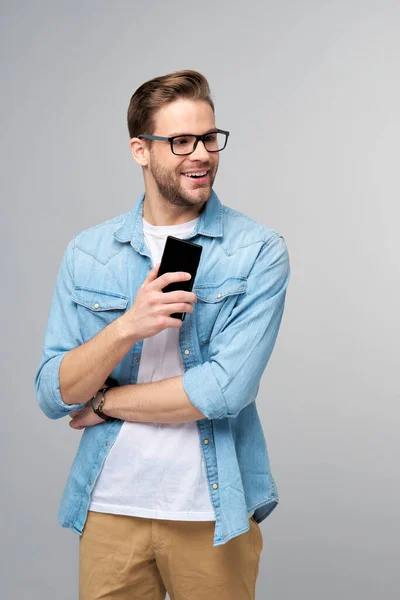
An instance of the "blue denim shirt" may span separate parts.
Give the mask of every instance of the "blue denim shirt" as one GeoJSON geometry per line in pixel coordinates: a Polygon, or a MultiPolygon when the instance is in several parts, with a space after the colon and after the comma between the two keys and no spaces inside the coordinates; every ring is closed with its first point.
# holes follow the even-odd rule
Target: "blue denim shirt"
{"type": "MultiPolygon", "coordinates": [[[[283,237],[277,232],[222,204],[214,191],[201,212],[194,231],[185,237],[204,246],[193,289],[198,298],[193,313],[187,313],[179,334],[179,341],[184,368],[183,387],[192,404],[207,417],[197,422],[200,446],[204,460],[211,501],[215,514],[214,546],[220,545],[249,530],[249,515],[260,524],[278,504],[278,491],[271,471],[267,447],[256,405],[256,398],[261,378],[273,349],[283,315],[285,298],[290,272],[288,251],[283,237]]],[[[142,214],[144,193],[130,211],[80,232],[67,245],[57,277],[39,366],[35,376],[36,395],[40,407],[49,418],[58,419],[84,407],[86,403],[70,405],[64,403],[60,393],[59,364],[68,352],[91,338],[129,309],[152,264],[149,250],[144,240],[142,214]]],[[[85,524],[91,493],[106,457],[118,435],[123,421],[119,419],[85,428],[63,492],[58,515],[58,522],[81,535],[85,524]]],[[[141,339],[134,344],[110,375],[119,385],[136,384],[143,343],[141,339]]]]}

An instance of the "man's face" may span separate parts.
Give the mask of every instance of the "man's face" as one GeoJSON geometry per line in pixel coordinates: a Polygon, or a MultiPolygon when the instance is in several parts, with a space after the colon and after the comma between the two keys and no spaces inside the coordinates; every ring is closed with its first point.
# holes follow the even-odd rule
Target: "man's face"
{"type": "MultiPolygon", "coordinates": [[[[161,196],[170,203],[179,206],[189,207],[205,203],[211,195],[213,183],[218,169],[219,159],[219,152],[208,152],[201,141],[197,144],[196,150],[192,153],[184,156],[178,156],[172,153],[170,143],[156,140],[152,142],[148,164],[148,182],[151,187],[155,186],[161,196]],[[189,177],[183,173],[207,170],[206,178],[199,180],[189,177]]],[[[168,137],[180,134],[203,134],[216,128],[213,110],[207,102],[181,99],[169,104],[158,111],[155,118],[155,128],[152,134],[168,137]]]]}

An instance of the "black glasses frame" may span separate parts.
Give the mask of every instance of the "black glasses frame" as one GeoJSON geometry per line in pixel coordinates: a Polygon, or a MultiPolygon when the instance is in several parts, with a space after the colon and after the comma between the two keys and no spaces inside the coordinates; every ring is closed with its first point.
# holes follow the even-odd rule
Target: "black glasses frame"
{"type": "Polygon", "coordinates": [[[182,134],[170,137],[157,136],[146,134],[141,134],[136,137],[154,140],[169,141],[171,150],[174,155],[181,156],[189,155],[195,151],[197,147],[199,141],[202,141],[204,145],[207,152],[219,152],[223,150],[227,145],[228,139],[230,132],[225,130],[217,129],[201,135],[191,134],[182,134]],[[194,146],[191,152],[185,153],[178,153],[174,152],[173,145],[174,139],[179,138],[185,136],[190,136],[196,138],[194,142],[194,146]],[[226,134],[225,143],[223,147],[217,150],[208,150],[205,145],[205,138],[212,133],[221,133],[226,134]]]}

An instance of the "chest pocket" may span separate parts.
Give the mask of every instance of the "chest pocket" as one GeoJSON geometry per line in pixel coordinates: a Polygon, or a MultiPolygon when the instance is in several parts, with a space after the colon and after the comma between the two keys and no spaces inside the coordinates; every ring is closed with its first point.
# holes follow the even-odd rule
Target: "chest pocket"
{"type": "Polygon", "coordinates": [[[90,339],[105,327],[124,313],[127,307],[129,301],[129,297],[117,293],[80,286],[76,286],[71,295],[71,300],[77,303],[78,317],[82,333],[84,340],[90,339]]]}
{"type": "Polygon", "coordinates": [[[244,277],[229,277],[219,283],[203,283],[198,285],[194,285],[193,290],[197,297],[198,301],[194,305],[194,313],[196,313],[196,321],[200,344],[203,344],[210,340],[213,335],[217,319],[221,326],[229,316],[236,302],[239,295],[246,292],[247,284],[247,279],[244,277]]]}

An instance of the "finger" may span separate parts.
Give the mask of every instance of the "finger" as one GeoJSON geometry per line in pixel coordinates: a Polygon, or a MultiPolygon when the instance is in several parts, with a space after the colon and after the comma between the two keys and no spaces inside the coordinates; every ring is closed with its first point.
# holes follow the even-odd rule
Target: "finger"
{"type": "Polygon", "coordinates": [[[193,312],[194,308],[191,304],[180,302],[182,303],[171,303],[165,304],[162,310],[163,310],[164,314],[182,313],[182,312],[191,313],[193,312]]]}
{"type": "Polygon", "coordinates": [[[153,281],[158,277],[158,273],[159,269],[161,263],[157,263],[154,267],[148,274],[145,280],[146,283],[149,283],[153,281]]]}
{"type": "Polygon", "coordinates": [[[76,410],[74,411],[73,411],[70,413],[69,414],[70,417],[73,418],[80,414],[81,411],[77,410],[76,410]]]}
{"type": "MultiPolygon", "coordinates": [[[[180,319],[173,317],[169,317],[168,315],[167,319],[167,323],[165,326],[165,328],[178,328],[182,327],[183,323],[184,322],[180,319]]],[[[178,311],[181,312],[183,311],[178,311]]]]}
{"type": "Polygon", "coordinates": [[[174,272],[169,272],[162,275],[152,282],[152,286],[153,290],[160,291],[167,285],[170,283],[189,280],[191,277],[190,273],[185,272],[181,271],[174,272]]]}
{"type": "Polygon", "coordinates": [[[188,303],[192,304],[197,302],[197,295],[193,292],[189,292],[182,290],[173,291],[164,293],[163,298],[164,303],[181,302],[188,303]]]}

